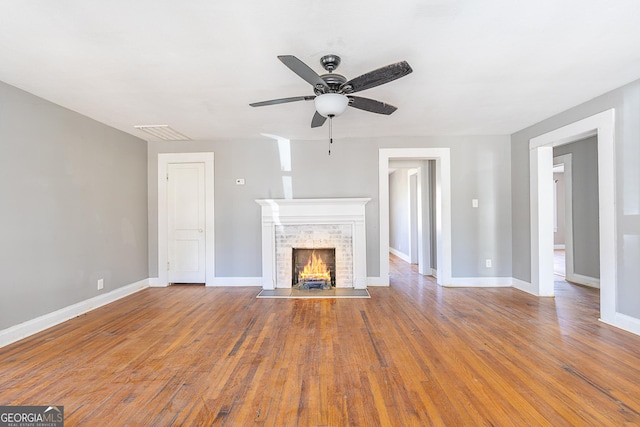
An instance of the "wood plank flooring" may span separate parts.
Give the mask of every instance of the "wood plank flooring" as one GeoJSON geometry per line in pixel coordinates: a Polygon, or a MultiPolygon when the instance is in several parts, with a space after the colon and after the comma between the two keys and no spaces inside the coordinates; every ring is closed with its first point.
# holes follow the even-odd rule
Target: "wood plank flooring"
{"type": "Polygon", "coordinates": [[[393,256],[391,288],[370,288],[372,299],[256,299],[257,288],[172,287],[147,289],[0,350],[0,405],[65,405],[65,426],[210,426],[214,425],[315,426],[607,426],[640,425],[640,337],[598,322],[598,290],[559,283],[556,298],[537,298],[511,288],[477,289],[442,288],[393,256]]]}

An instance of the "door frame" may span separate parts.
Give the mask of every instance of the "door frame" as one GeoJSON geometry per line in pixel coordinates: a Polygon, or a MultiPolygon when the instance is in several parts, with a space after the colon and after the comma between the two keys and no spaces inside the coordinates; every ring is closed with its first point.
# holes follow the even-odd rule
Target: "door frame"
{"type": "Polygon", "coordinates": [[[168,165],[175,163],[204,163],[205,167],[205,272],[205,286],[213,286],[215,276],[214,223],[214,152],[202,152],[198,153],[158,153],[158,160],[158,286],[168,287],[168,275],[166,266],[168,261],[168,219],[167,204],[168,192],[167,181],[168,165]]]}
{"type": "Polygon", "coordinates": [[[600,321],[623,328],[623,321],[617,311],[617,246],[615,200],[615,110],[610,109],[541,135],[530,140],[530,206],[531,236],[531,288],[526,290],[538,296],[554,296],[553,253],[553,147],[579,141],[591,136],[597,136],[598,156],[599,224],[600,234],[600,321]]]}

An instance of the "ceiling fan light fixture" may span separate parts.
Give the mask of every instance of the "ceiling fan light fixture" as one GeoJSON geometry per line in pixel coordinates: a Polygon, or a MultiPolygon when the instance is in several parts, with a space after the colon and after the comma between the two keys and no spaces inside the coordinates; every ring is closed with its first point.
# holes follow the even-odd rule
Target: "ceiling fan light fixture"
{"type": "Polygon", "coordinates": [[[346,95],[335,93],[326,93],[317,96],[314,100],[316,111],[321,115],[325,117],[336,117],[342,114],[346,109],[349,103],[349,99],[346,95]]]}

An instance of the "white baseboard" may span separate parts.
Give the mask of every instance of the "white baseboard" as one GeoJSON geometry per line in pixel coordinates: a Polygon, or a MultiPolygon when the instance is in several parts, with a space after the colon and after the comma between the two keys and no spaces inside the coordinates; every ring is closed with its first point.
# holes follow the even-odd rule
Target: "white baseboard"
{"type": "Polygon", "coordinates": [[[408,263],[412,262],[411,261],[409,255],[406,254],[396,249],[390,247],[389,250],[390,253],[398,257],[404,261],[408,263]]]}
{"type": "Polygon", "coordinates": [[[574,273],[567,272],[565,279],[566,281],[583,285],[595,288],[600,288],[600,281],[598,278],[594,278],[574,273]]]}
{"type": "MultiPolygon", "coordinates": [[[[262,287],[262,277],[214,277],[211,281],[207,286],[212,287],[234,287],[255,286],[262,287]]],[[[169,285],[159,285],[159,278],[150,278],[149,283],[151,287],[166,287],[169,285]]]]}
{"type": "Polygon", "coordinates": [[[614,322],[612,323],[606,322],[601,319],[598,319],[603,322],[610,325],[624,330],[637,335],[640,335],[640,319],[635,318],[616,312],[615,315],[614,322]]]}
{"type": "Polygon", "coordinates": [[[448,283],[443,284],[443,286],[448,287],[511,287],[513,284],[513,279],[509,277],[452,277],[448,283]]]}
{"type": "Polygon", "coordinates": [[[554,245],[554,249],[560,250],[561,248],[562,250],[566,249],[566,245],[564,244],[556,244],[558,245],[554,245]]]}
{"type": "Polygon", "coordinates": [[[432,267],[431,272],[431,276],[432,276],[436,278],[437,278],[437,269],[433,269],[432,267]]]}
{"type": "Polygon", "coordinates": [[[367,277],[366,282],[368,287],[369,286],[375,286],[386,287],[390,286],[389,280],[387,277],[387,281],[383,280],[383,278],[379,277],[367,277]]]}
{"type": "Polygon", "coordinates": [[[155,277],[157,278],[149,278],[149,286],[152,287],[167,287],[159,284],[159,278],[155,277]]]}
{"type": "Polygon", "coordinates": [[[215,287],[236,287],[255,286],[262,287],[262,277],[215,277],[208,286],[215,287]]]}
{"type": "Polygon", "coordinates": [[[519,279],[513,278],[512,279],[512,286],[517,289],[535,296],[538,296],[536,290],[532,284],[519,279]]]}
{"type": "Polygon", "coordinates": [[[149,279],[142,280],[119,288],[109,292],[66,307],[0,331],[0,348],[37,333],[105,305],[149,287],[149,279]]]}

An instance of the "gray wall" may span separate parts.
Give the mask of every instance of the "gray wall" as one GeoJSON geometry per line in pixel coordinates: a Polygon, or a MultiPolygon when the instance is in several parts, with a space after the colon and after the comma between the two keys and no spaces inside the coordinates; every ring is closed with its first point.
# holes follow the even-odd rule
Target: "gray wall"
{"type": "Polygon", "coordinates": [[[516,133],[511,136],[511,169],[512,187],[513,273],[514,277],[527,282],[531,280],[530,262],[529,173],[529,139],[609,109],[615,108],[616,125],[615,130],[615,159],[617,242],[617,274],[618,286],[617,290],[618,312],[640,319],[640,291],[637,286],[640,272],[640,185],[640,81],[635,81],[516,133]]]}
{"type": "Polygon", "coordinates": [[[453,252],[453,277],[511,277],[511,269],[512,261],[510,244],[502,239],[511,234],[511,215],[510,150],[497,146],[478,143],[452,150],[452,239],[454,247],[453,252]],[[472,208],[472,199],[479,199],[479,208],[472,208]],[[492,259],[492,268],[485,268],[485,259],[492,259]]]}
{"type": "Polygon", "coordinates": [[[597,138],[592,137],[588,139],[554,148],[554,157],[571,153],[572,157],[572,205],[574,273],[593,278],[600,278],[599,259],[599,208],[598,185],[597,138]]]}
{"type": "MultiPolygon", "coordinates": [[[[267,138],[253,141],[227,142],[161,142],[149,143],[149,221],[150,249],[149,268],[152,275],[157,278],[157,154],[163,152],[201,152],[210,151],[215,153],[215,241],[216,277],[261,277],[261,232],[260,207],[254,200],[269,198],[284,198],[283,177],[292,179],[293,198],[363,197],[373,197],[377,192],[377,152],[366,149],[366,141],[352,141],[348,143],[334,139],[331,157],[327,155],[328,141],[294,141],[290,143],[291,171],[282,171],[278,142],[267,138]],[[246,184],[240,187],[235,184],[235,178],[244,178],[246,184]]],[[[369,257],[374,257],[378,239],[367,235],[367,252],[369,257]]],[[[378,205],[375,199],[366,205],[366,217],[377,216],[378,205]]],[[[373,224],[367,223],[368,230],[373,224]]]]}
{"type": "Polygon", "coordinates": [[[556,221],[557,229],[554,233],[554,245],[565,245],[565,199],[565,173],[554,173],[553,178],[557,185],[556,188],[556,211],[557,217],[556,221]]]}
{"type": "Polygon", "coordinates": [[[389,204],[390,208],[389,217],[389,237],[390,247],[408,256],[409,254],[409,237],[408,233],[409,227],[408,214],[409,204],[408,181],[408,169],[400,168],[389,175],[389,204]]]}
{"type": "Polygon", "coordinates": [[[8,85],[0,82],[0,139],[3,151],[0,160],[2,207],[0,226],[0,268],[2,275],[0,306],[0,330],[12,326],[148,277],[147,222],[146,142],[116,130],[8,85]],[[104,278],[104,290],[97,291],[98,278],[104,278]]]}
{"type": "Polygon", "coordinates": [[[290,176],[293,183],[293,198],[344,197],[369,197],[373,199],[366,205],[367,273],[369,277],[379,277],[378,149],[382,148],[451,147],[453,275],[463,277],[486,276],[511,276],[511,232],[510,139],[506,136],[383,138],[342,139],[335,135],[331,156],[327,155],[327,141],[291,141],[292,171],[282,172],[277,142],[263,137],[243,141],[150,142],[148,151],[149,213],[149,270],[151,277],[157,277],[157,154],[165,152],[198,152],[211,151],[215,153],[215,231],[216,277],[257,277],[261,275],[260,232],[260,209],[254,199],[283,197],[282,176],[290,176]],[[480,209],[471,210],[471,198],[479,198],[482,204],[480,209]],[[494,268],[484,268],[484,260],[488,256],[494,260],[494,268]],[[245,178],[246,186],[235,186],[235,178],[245,178]]]}

